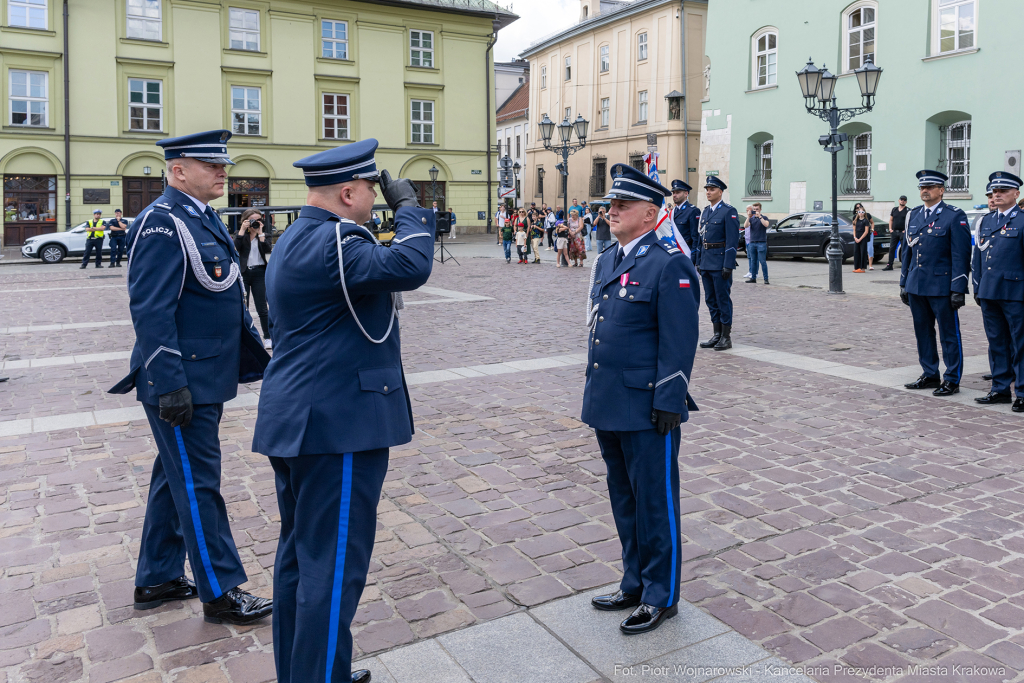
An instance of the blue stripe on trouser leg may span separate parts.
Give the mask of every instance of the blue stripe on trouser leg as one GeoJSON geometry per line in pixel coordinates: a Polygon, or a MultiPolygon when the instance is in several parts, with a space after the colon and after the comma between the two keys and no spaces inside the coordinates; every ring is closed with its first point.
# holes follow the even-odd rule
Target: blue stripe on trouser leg
{"type": "Polygon", "coordinates": [[[664,436],[665,446],[665,466],[666,496],[672,551],[668,606],[672,605],[675,601],[676,567],[678,555],[678,544],[679,538],[676,525],[673,490],[672,463],[673,456],[672,447],[672,436],[670,432],[664,436]]]}
{"type": "Polygon", "coordinates": [[[339,518],[337,536],[337,548],[332,591],[327,650],[325,683],[331,683],[337,644],[342,589],[344,581],[344,571],[348,539],[349,513],[351,498],[352,472],[352,453],[345,453],[343,459],[342,488],[339,509],[339,518]]]}
{"type": "Polygon", "coordinates": [[[963,349],[963,345],[959,318],[958,311],[954,311],[954,317],[957,343],[959,352],[959,360],[958,364],[959,368],[955,382],[959,384],[962,378],[964,366],[963,349]]]}
{"type": "Polygon", "coordinates": [[[181,460],[195,534],[202,564],[215,599],[221,596],[222,592],[214,572],[207,547],[199,510],[191,468],[181,432],[180,427],[173,427],[181,460]]]}

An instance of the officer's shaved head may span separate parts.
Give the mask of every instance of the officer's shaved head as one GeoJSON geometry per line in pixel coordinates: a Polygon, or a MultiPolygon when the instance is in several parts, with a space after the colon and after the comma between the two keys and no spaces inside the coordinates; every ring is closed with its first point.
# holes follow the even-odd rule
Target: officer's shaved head
{"type": "Polygon", "coordinates": [[[224,184],[227,174],[225,165],[189,158],[177,158],[166,161],[167,179],[168,185],[207,203],[224,195],[224,184]]]}
{"type": "Polygon", "coordinates": [[[374,202],[377,196],[375,189],[375,181],[367,179],[356,179],[342,183],[327,185],[308,187],[307,198],[307,204],[327,210],[361,225],[371,219],[374,202]]]}

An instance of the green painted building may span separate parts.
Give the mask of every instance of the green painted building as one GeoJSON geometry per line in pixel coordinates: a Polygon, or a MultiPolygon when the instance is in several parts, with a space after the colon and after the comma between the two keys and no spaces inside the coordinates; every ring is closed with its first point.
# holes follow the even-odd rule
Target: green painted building
{"type": "Polygon", "coordinates": [[[0,100],[5,108],[0,134],[0,170],[4,184],[3,246],[19,245],[27,237],[77,224],[99,207],[107,217],[117,207],[132,217],[160,193],[164,161],[155,140],[208,129],[233,129],[229,150],[238,165],[230,167],[225,197],[214,206],[301,205],[306,188],[292,161],[349,141],[372,137],[379,139],[378,166],[422,183],[429,193],[429,168],[438,167],[438,188],[463,229],[485,229],[488,204],[487,155],[494,122],[492,48],[496,32],[517,17],[487,0],[4,0],[0,4],[0,100]],[[65,49],[70,67],[65,88],[65,49]]]}
{"type": "Polygon", "coordinates": [[[919,203],[914,174],[922,168],[937,168],[951,176],[945,199],[964,209],[984,202],[988,174],[999,169],[1019,173],[1020,151],[1024,144],[1024,131],[1018,122],[1017,105],[1022,101],[1013,82],[998,76],[1007,72],[1017,38],[1020,0],[911,0],[713,0],[709,4],[699,171],[720,175],[729,185],[727,200],[739,208],[758,200],[773,219],[821,207],[831,211],[831,159],[818,143],[818,137],[828,133],[828,124],[807,113],[795,73],[811,59],[839,77],[836,90],[839,107],[860,107],[861,97],[853,71],[869,58],[883,69],[874,110],[841,125],[850,138],[839,155],[839,210],[850,209],[857,200],[884,220],[901,193],[909,197],[911,207],[919,203]]]}

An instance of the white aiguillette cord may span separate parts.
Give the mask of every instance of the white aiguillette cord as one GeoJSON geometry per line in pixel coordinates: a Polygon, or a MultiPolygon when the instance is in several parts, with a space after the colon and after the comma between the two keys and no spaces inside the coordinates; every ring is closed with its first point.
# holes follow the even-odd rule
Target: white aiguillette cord
{"type": "MultiPolygon", "coordinates": [[[[398,311],[405,306],[400,292],[392,292],[392,309],[388,328],[384,335],[379,339],[372,338],[363,326],[356,313],[350,299],[345,280],[342,243],[340,228],[340,220],[333,218],[336,222],[336,238],[339,263],[339,274],[344,295],[349,311],[361,332],[368,341],[375,344],[381,344],[389,337],[398,311]]],[[[353,221],[345,221],[362,228],[377,245],[381,244],[365,226],[359,226],[353,221]]]]}
{"type": "Polygon", "coordinates": [[[593,263],[589,280],[589,287],[587,291],[586,312],[586,324],[588,328],[592,328],[595,324],[597,316],[596,314],[600,304],[595,302],[592,306],[590,296],[594,286],[595,282],[597,266],[601,255],[597,254],[593,263]]]}

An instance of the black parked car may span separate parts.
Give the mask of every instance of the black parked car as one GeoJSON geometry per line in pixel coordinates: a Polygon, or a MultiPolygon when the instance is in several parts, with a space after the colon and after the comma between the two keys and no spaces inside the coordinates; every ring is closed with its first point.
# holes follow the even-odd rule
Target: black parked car
{"type": "MultiPolygon", "coordinates": [[[[803,257],[825,257],[831,234],[831,212],[806,212],[789,215],[767,230],[768,256],[803,257]]],[[[844,262],[853,256],[854,249],[853,228],[853,213],[849,211],[839,211],[838,216],[840,238],[843,244],[844,254],[844,262]]],[[[879,262],[882,256],[888,252],[890,235],[888,224],[873,216],[874,228],[874,259],[879,262]]]]}

